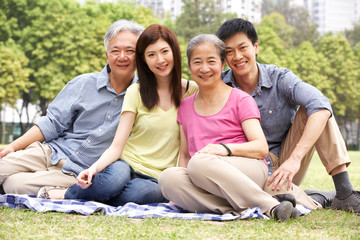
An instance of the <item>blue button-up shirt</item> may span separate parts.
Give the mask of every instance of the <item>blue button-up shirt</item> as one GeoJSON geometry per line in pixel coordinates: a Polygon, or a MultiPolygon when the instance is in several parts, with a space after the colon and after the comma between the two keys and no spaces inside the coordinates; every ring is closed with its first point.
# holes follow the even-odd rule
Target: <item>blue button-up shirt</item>
{"type": "MultiPolygon", "coordinates": [[[[257,64],[259,71],[259,78],[258,85],[251,94],[258,105],[261,117],[261,125],[267,140],[269,147],[269,151],[274,153],[279,156],[281,146],[292,124],[293,119],[299,106],[305,107],[308,116],[322,109],[328,109],[332,113],[332,109],[329,100],[317,89],[301,80],[291,71],[285,68],[279,68],[274,65],[257,64]]],[[[222,73],[222,77],[224,82],[233,87],[240,88],[236,85],[231,68],[222,73]]]]}
{"type": "MultiPolygon", "coordinates": [[[[125,91],[119,94],[110,86],[109,78],[106,66],[101,72],[83,74],[70,80],[48,107],[46,116],[42,116],[36,124],[41,130],[45,138],[45,140],[52,150],[51,163],[55,165],[60,159],[67,159],[63,167],[64,172],[77,175],[83,170],[91,166],[111,144],[115,134],[120,118],[125,91]]],[[[133,83],[137,81],[137,75],[134,76],[133,83]]]]}

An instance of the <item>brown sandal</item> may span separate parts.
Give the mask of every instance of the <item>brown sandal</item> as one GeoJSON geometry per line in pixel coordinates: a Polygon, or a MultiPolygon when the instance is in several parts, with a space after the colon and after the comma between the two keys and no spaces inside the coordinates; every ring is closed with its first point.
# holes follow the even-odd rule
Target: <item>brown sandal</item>
{"type": "Polygon", "coordinates": [[[38,192],[36,196],[37,198],[46,199],[50,199],[49,195],[49,191],[57,189],[55,190],[65,190],[68,188],[56,186],[43,186],[45,187],[41,187],[38,192]]]}

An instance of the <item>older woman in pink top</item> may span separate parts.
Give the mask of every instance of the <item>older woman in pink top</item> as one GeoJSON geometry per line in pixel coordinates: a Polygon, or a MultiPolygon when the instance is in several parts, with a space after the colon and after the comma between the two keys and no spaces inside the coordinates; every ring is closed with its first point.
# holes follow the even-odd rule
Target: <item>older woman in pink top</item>
{"type": "Polygon", "coordinates": [[[252,97],[241,90],[229,87],[221,79],[221,73],[224,67],[225,51],[224,43],[214,35],[204,35],[196,37],[189,41],[187,50],[188,64],[193,78],[199,87],[199,93],[183,100],[179,108],[178,119],[180,126],[180,135],[181,139],[179,167],[173,167],[166,170],[160,175],[159,182],[164,196],[186,210],[194,212],[209,212],[221,214],[230,213],[237,215],[249,208],[257,206],[267,215],[284,222],[289,219],[294,211],[293,204],[289,201],[280,202],[262,190],[268,176],[268,168],[264,159],[268,153],[268,146],[260,125],[260,115],[256,104],[252,97]]]}

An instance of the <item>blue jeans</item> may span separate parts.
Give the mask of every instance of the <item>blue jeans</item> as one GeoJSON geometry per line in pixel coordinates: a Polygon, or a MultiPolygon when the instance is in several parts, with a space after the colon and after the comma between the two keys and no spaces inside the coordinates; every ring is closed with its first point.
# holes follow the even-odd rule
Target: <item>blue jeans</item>
{"type": "Polygon", "coordinates": [[[163,202],[169,202],[163,196],[160,188],[157,179],[134,171],[128,163],[120,159],[110,165],[101,172],[97,174],[93,177],[91,186],[86,189],[81,188],[75,184],[68,188],[65,194],[65,199],[81,199],[97,201],[114,206],[122,206],[129,202],[133,202],[139,204],[145,204],[163,202]]]}

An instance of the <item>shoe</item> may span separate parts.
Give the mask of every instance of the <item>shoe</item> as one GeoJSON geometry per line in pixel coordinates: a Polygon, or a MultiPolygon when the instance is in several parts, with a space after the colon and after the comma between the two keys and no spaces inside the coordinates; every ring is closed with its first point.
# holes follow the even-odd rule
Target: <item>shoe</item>
{"type": "Polygon", "coordinates": [[[67,188],[55,186],[43,186],[45,187],[41,187],[37,193],[36,197],[38,198],[45,199],[50,199],[49,195],[49,191],[52,190],[56,189],[57,190],[66,190],[67,188]]]}
{"type": "Polygon", "coordinates": [[[280,204],[272,208],[270,212],[270,216],[274,218],[279,221],[284,222],[289,220],[291,216],[293,209],[293,205],[291,202],[287,201],[281,201],[280,204]]]}
{"type": "Polygon", "coordinates": [[[294,207],[291,214],[291,218],[298,219],[300,216],[300,211],[294,207]]]}
{"type": "Polygon", "coordinates": [[[334,197],[335,199],[336,192],[334,191],[325,191],[308,189],[304,191],[304,192],[314,200],[322,205],[323,208],[331,207],[334,197]]]}
{"type": "Polygon", "coordinates": [[[276,199],[280,202],[284,201],[288,201],[292,203],[294,208],[296,205],[296,201],[295,197],[291,194],[277,194],[272,196],[272,197],[276,199]]]}
{"type": "Polygon", "coordinates": [[[353,191],[353,192],[351,195],[344,199],[343,200],[339,199],[335,196],[331,205],[331,208],[334,209],[357,213],[358,216],[360,213],[360,192],[358,191],[353,191]]]}

